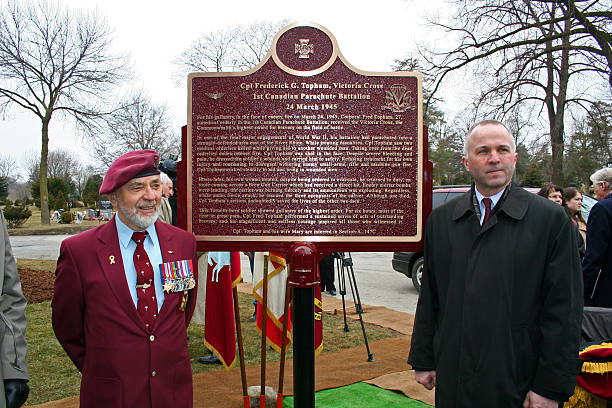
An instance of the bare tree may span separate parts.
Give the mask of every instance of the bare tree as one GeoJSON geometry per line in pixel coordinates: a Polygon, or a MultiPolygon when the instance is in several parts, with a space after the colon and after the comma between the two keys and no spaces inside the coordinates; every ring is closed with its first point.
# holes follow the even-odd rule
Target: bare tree
{"type": "Polygon", "coordinates": [[[67,183],[74,182],[76,174],[82,166],[81,162],[75,154],[65,149],[57,149],[49,152],[48,157],[48,172],[47,170],[48,177],[63,178],[67,183]]]}
{"type": "Polygon", "coordinates": [[[17,167],[16,160],[11,156],[0,153],[0,178],[7,179],[5,180],[11,179],[15,179],[17,175],[17,167]]]}
{"type": "Polygon", "coordinates": [[[288,19],[276,22],[261,21],[248,25],[240,25],[217,31],[204,33],[199,39],[195,40],[189,48],[175,58],[174,63],[177,69],[174,76],[178,84],[191,72],[216,72],[242,70],[250,69],[259,63],[266,55],[272,43],[274,36],[280,29],[288,24],[288,19]]]}
{"type": "Polygon", "coordinates": [[[542,0],[562,4],[566,11],[567,15],[572,17],[583,30],[591,36],[595,43],[587,49],[589,52],[604,58],[608,68],[608,75],[610,86],[612,86],[612,5],[611,1],[576,0],[542,0]]]}
{"type": "Polygon", "coordinates": [[[237,68],[241,70],[247,70],[255,66],[262,61],[271,47],[274,37],[281,29],[289,24],[289,19],[284,19],[276,22],[268,21],[261,21],[245,26],[240,26],[236,28],[237,37],[237,43],[235,48],[235,52],[237,56],[237,68]]]}
{"type": "Polygon", "coordinates": [[[96,174],[96,169],[91,165],[84,165],[80,164],[73,173],[73,179],[76,190],[79,196],[83,198],[84,189],[88,179],[93,175],[96,174]]]}
{"type": "Polygon", "coordinates": [[[154,150],[163,158],[177,157],[181,149],[179,135],[172,131],[170,115],[166,106],[153,104],[147,95],[142,92],[138,92],[126,98],[114,112],[106,117],[104,130],[92,139],[93,157],[103,166],[107,168],[117,157],[132,150],[141,149],[150,149],[154,150]]]}
{"type": "Polygon", "coordinates": [[[41,137],[40,173],[41,223],[50,224],[47,182],[49,127],[51,119],[59,114],[74,118],[77,124],[85,128],[90,127],[93,121],[106,111],[104,98],[112,87],[125,78],[127,57],[111,55],[110,32],[104,19],[95,13],[83,13],[62,8],[56,3],[9,0],[0,10],[0,110],[4,111],[10,106],[18,106],[31,112],[39,118],[42,124],[41,137]]]}
{"type": "MultiPolygon", "coordinates": [[[[458,45],[447,51],[424,54],[436,79],[434,93],[451,72],[471,66],[482,88],[476,103],[482,114],[503,119],[518,112],[545,112],[549,142],[552,153],[552,181],[559,184],[563,183],[563,161],[566,112],[574,106],[586,109],[601,97],[601,92],[595,85],[598,78],[608,78],[610,74],[608,63],[596,40],[568,7],[565,0],[495,0],[491,1],[473,0],[457,0],[452,2],[458,10],[452,24],[434,23],[457,36],[458,45]]],[[[589,9],[602,8],[609,11],[610,0],[567,0],[587,14],[589,9]]],[[[607,30],[609,26],[604,14],[588,15],[600,30],[607,30]]]]}
{"type": "MultiPolygon", "coordinates": [[[[72,152],[66,149],[56,149],[48,152],[47,161],[47,178],[61,178],[69,184],[74,184],[78,173],[83,166],[78,157],[72,152]]],[[[27,172],[28,172],[30,181],[35,181],[39,179],[40,171],[40,157],[36,154],[30,154],[26,159],[27,172]]]]}

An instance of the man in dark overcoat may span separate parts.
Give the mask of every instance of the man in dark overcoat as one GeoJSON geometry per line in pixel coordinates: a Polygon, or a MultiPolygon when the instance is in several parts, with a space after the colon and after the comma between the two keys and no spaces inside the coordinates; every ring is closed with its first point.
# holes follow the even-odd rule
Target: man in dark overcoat
{"type": "Polygon", "coordinates": [[[193,404],[192,372],[187,346],[187,328],[194,310],[196,293],[192,286],[197,280],[196,240],[192,234],[157,220],[162,191],[158,167],[158,154],[150,150],[139,150],[122,155],[108,169],[100,189],[100,194],[108,194],[118,213],[107,223],[62,241],[57,265],[52,310],[52,325],[58,340],[81,374],[80,406],[90,408],[191,408],[193,404]]]}
{"type": "Polygon", "coordinates": [[[612,308],[612,247],[611,243],[612,233],[612,168],[602,168],[589,177],[593,183],[595,196],[599,201],[591,208],[587,223],[587,242],[586,252],[582,264],[583,270],[585,304],[598,307],[612,308]]]}
{"type": "Polygon", "coordinates": [[[429,389],[436,387],[436,407],[555,408],[573,393],[576,379],[582,309],[582,286],[579,255],[570,219],[566,216],[562,207],[512,184],[517,155],[514,140],[506,127],[498,121],[483,121],[476,125],[467,137],[462,161],[474,181],[471,191],[435,209],[427,220],[423,280],[417,308],[409,360],[417,381],[429,389]]]}

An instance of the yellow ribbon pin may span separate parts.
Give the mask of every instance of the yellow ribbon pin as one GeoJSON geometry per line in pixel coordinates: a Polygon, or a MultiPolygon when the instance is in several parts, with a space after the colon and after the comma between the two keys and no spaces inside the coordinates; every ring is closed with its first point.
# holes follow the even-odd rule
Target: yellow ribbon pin
{"type": "Polygon", "coordinates": [[[114,264],[115,263],[115,259],[114,255],[110,255],[109,258],[110,264],[114,264]]]}

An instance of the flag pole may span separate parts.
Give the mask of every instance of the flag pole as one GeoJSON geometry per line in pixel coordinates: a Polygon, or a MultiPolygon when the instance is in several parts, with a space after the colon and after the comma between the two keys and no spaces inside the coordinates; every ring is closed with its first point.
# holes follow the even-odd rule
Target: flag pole
{"type": "Polygon", "coordinates": [[[241,375],[242,388],[244,404],[244,408],[249,408],[250,404],[247,390],[246,369],[245,365],[244,348],[241,327],[239,307],[238,298],[238,293],[237,286],[233,286],[233,299],[234,303],[235,319],[237,339],[238,344],[239,352],[241,375]]]}
{"type": "MultiPolygon", "coordinates": [[[[286,349],[286,345],[288,325],[288,314],[289,304],[291,297],[291,286],[289,285],[289,281],[287,278],[286,283],[286,287],[284,308],[283,321],[282,333],[281,348],[280,365],[279,374],[279,389],[277,397],[277,408],[283,408],[283,388],[285,365],[286,349]]],[[[287,277],[289,274],[289,269],[291,265],[287,264],[287,277]]]]}
{"type": "Polygon", "coordinates": [[[260,408],[265,408],[265,396],[266,368],[266,353],[267,319],[268,286],[268,262],[269,262],[267,253],[264,253],[263,287],[263,300],[262,305],[260,305],[262,313],[262,331],[261,354],[261,380],[260,403],[260,408]]]}

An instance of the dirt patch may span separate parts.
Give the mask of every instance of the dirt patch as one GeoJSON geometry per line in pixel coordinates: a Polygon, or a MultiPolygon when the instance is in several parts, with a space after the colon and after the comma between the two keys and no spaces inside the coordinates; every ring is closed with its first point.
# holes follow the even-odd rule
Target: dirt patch
{"type": "Polygon", "coordinates": [[[37,303],[53,299],[52,298],[55,277],[53,272],[36,270],[27,268],[20,268],[18,269],[24,295],[28,303],[37,303]]]}

